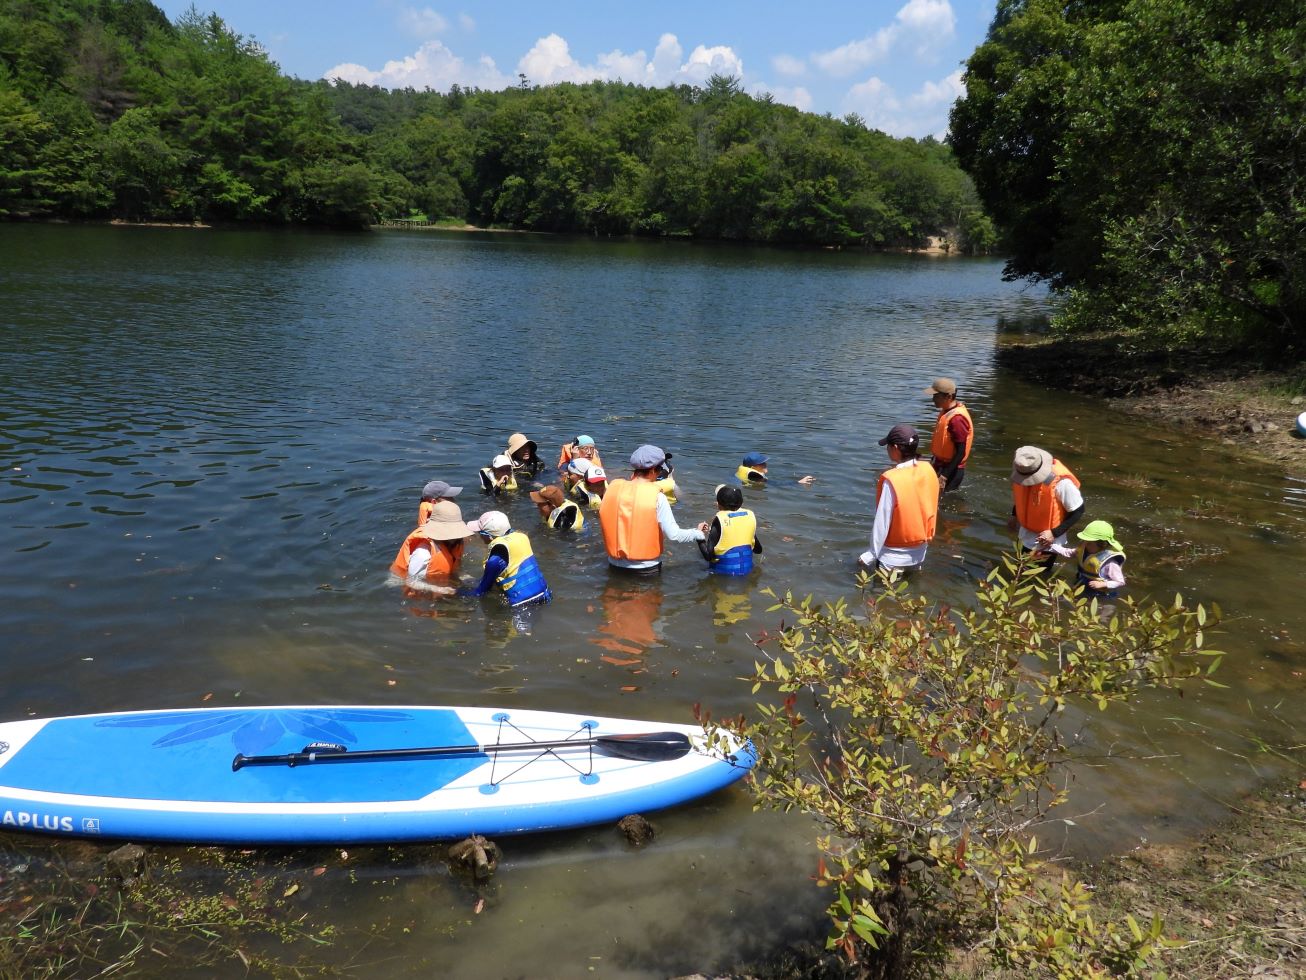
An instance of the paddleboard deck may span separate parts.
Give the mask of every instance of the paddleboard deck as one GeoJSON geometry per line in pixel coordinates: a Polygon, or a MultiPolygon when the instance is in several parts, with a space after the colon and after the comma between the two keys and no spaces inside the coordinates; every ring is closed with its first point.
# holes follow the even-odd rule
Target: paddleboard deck
{"type": "Polygon", "coordinates": [[[719,729],[539,711],[457,707],[281,706],[212,708],[96,714],[0,723],[0,825],[3,829],[85,837],[225,844],[379,843],[532,832],[588,825],[673,806],[721,789],[745,775],[754,762],[752,746],[719,729]],[[298,753],[310,743],[335,743],[347,752],[459,745],[483,747],[451,756],[232,766],[234,757],[298,753]],[[594,745],[595,737],[681,731],[689,738],[689,752],[651,762],[615,756],[594,745]],[[494,752],[495,745],[576,740],[576,746],[494,752]]]}

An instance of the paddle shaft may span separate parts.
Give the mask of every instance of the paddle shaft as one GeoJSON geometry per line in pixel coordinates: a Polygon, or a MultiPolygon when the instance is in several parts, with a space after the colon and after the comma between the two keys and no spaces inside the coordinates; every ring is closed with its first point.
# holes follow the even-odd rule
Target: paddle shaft
{"type": "Polygon", "coordinates": [[[236,755],[232,763],[233,772],[251,765],[296,765],[337,762],[374,761],[499,753],[521,751],[549,751],[567,748],[592,748],[613,756],[640,761],[666,761],[686,755],[692,748],[688,736],[680,732],[656,732],[616,735],[603,735],[589,738],[479,745],[436,746],[364,750],[353,752],[340,748],[329,747],[279,755],[254,756],[236,755]]]}

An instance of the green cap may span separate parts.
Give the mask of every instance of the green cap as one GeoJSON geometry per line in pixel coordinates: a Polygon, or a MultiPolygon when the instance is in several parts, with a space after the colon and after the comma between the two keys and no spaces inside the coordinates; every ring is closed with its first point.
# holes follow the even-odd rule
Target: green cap
{"type": "Polygon", "coordinates": [[[1098,541],[1105,542],[1113,551],[1123,553],[1124,549],[1115,538],[1113,526],[1104,520],[1095,520],[1086,525],[1077,535],[1080,540],[1087,541],[1098,541]]]}

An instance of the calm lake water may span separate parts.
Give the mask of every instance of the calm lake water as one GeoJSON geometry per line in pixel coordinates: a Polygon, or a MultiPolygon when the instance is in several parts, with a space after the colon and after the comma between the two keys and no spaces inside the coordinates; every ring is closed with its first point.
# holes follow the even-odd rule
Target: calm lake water
{"type": "MultiPolygon", "coordinates": [[[[0,661],[4,718],[165,707],[281,703],[494,704],[687,722],[696,701],[719,716],[751,711],[749,634],[775,624],[760,586],[851,598],[854,561],[869,533],[874,475],[886,461],[875,441],[900,420],[930,430],[934,413],[921,391],[936,374],[957,377],[979,428],[967,486],[947,501],[920,588],[943,601],[962,603],[1007,542],[1010,452],[1028,442],[1054,450],[1082,479],[1090,516],[1110,519],[1127,547],[1133,594],[1217,601],[1226,613],[1224,690],[1194,688],[1083,720],[1087,757],[1075,796],[1073,849],[1093,853],[1197,833],[1230,798],[1280,771],[1275,748],[1301,742],[1297,719],[1306,660],[1306,485],[1084,398],[1037,389],[993,367],[998,335],[1046,314],[1044,294],[1001,281],[1001,262],[498,235],[412,234],[322,235],[145,229],[0,226],[0,661]],[[387,578],[388,564],[414,522],[421,485],[437,478],[469,487],[459,499],[468,518],[491,506],[474,493],[475,475],[517,430],[535,439],[550,463],[563,440],[588,432],[615,471],[636,445],[651,441],[675,453],[682,525],[710,518],[713,491],[752,449],[771,454],[772,485],[750,496],[766,548],[761,574],[747,583],[713,581],[691,546],[676,547],[659,580],[635,583],[608,573],[596,519],[577,538],[545,534],[525,493],[502,506],[531,535],[556,600],[521,624],[495,601],[410,601],[387,578]]],[[[814,864],[803,819],[755,813],[739,788],[657,817],[658,842],[635,853],[608,828],[501,841],[506,854],[486,912],[471,916],[471,895],[411,849],[367,849],[319,880],[310,906],[318,921],[339,921],[345,937],[316,957],[361,972],[383,959],[387,975],[560,976],[650,977],[726,967],[807,930],[824,901],[807,880],[814,864]]]]}

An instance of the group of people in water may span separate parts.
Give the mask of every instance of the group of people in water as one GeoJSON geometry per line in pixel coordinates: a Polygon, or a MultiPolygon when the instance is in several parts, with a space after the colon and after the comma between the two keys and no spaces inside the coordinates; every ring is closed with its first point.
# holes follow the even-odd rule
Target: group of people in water
{"type": "MultiPolygon", "coordinates": [[[[562,531],[583,529],[587,512],[596,510],[609,565],[628,574],[650,575],[659,572],[666,542],[695,542],[711,573],[732,576],[748,576],[761,549],[755,513],[744,506],[744,489],[768,482],[768,456],[756,451],[744,455],[735,473],[736,483],[718,485],[715,494],[717,513],[695,527],[680,528],[672,510],[677,490],[670,453],[646,443],[629,455],[630,478],[609,478],[593,438],[581,434],[560,447],[557,485],[536,485],[528,493],[547,527],[562,531]]],[[[407,535],[390,569],[413,592],[478,596],[497,588],[513,608],[549,602],[552,595],[526,533],[516,528],[502,510],[489,510],[466,522],[454,498],[464,489],[436,479],[423,486],[416,528],[407,535]],[[460,589],[453,586],[468,538],[482,537],[489,550],[476,586],[460,589]]],[[[935,533],[940,497],[961,487],[974,439],[974,423],[951,378],[937,378],[926,391],[939,413],[926,460],[921,456],[918,433],[912,425],[896,424],[880,442],[892,465],[879,476],[870,547],[859,556],[859,567],[890,579],[920,568],[935,533]]],[[[1083,594],[1111,598],[1124,586],[1124,552],[1108,522],[1095,520],[1078,532],[1079,548],[1069,545],[1068,535],[1085,513],[1079,480],[1064,464],[1039,447],[1025,446],[1015,451],[1011,476],[1013,504],[1008,527],[1035,558],[1050,568],[1059,556],[1077,559],[1076,579],[1083,594]]],[[[532,485],[546,468],[535,443],[522,433],[513,433],[505,449],[478,473],[481,491],[489,497],[507,494],[532,485]]]]}

